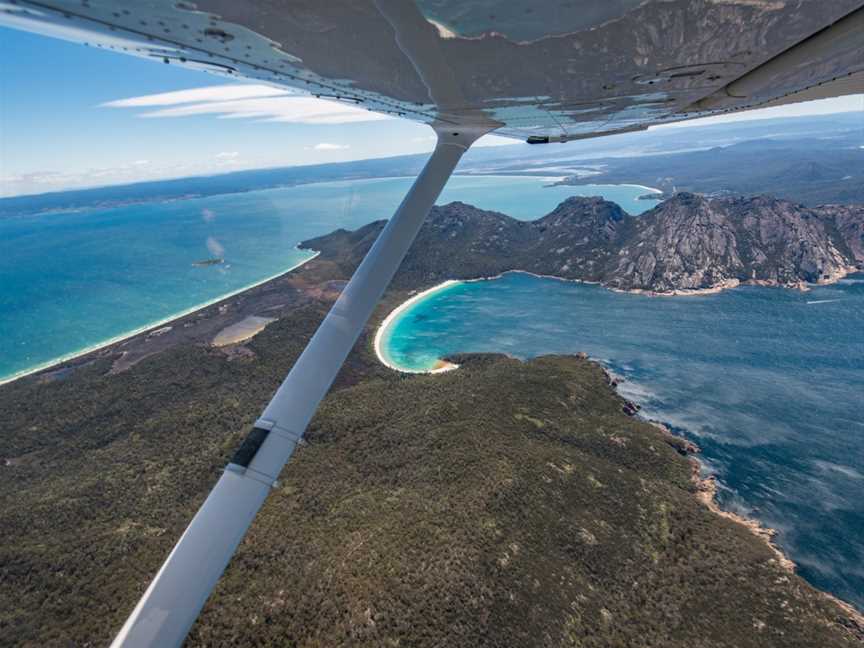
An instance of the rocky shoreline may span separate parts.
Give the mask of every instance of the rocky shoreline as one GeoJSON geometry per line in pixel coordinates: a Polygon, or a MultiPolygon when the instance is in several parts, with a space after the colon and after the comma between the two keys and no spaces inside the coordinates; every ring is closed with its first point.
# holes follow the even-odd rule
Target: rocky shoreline
{"type": "MultiPolygon", "coordinates": [[[[642,419],[661,431],[667,439],[667,443],[683,456],[687,457],[692,467],[691,478],[696,498],[709,510],[716,515],[740,525],[765,543],[775,556],[776,563],[789,574],[795,574],[797,564],[774,542],[778,531],[764,525],[761,521],[721,508],[717,498],[718,482],[716,475],[703,475],[703,464],[697,456],[702,452],[698,445],[688,439],[677,435],[664,422],[648,419],[642,419]]],[[[856,625],[855,632],[864,641],[864,615],[849,603],[824,590],[816,589],[820,594],[843,609],[856,625]]],[[[630,416],[642,418],[639,414],[641,408],[637,403],[624,399],[623,412],[630,416]]],[[[622,379],[614,374],[597,360],[602,365],[610,387],[616,391],[622,379]]],[[[579,353],[578,357],[589,358],[585,353],[579,353]]]]}
{"type": "MultiPolygon", "coordinates": [[[[791,574],[795,571],[795,564],[773,540],[777,533],[774,529],[767,527],[757,520],[721,508],[717,500],[717,479],[715,475],[702,476],[703,463],[697,458],[701,451],[697,444],[684,437],[674,434],[665,422],[648,419],[643,420],[660,430],[667,439],[668,443],[680,454],[688,458],[692,467],[691,480],[694,486],[696,498],[715,514],[740,524],[765,542],[775,554],[778,564],[791,574]]],[[[641,407],[638,403],[624,399],[623,412],[629,416],[642,418],[639,414],[641,407]]],[[[617,392],[622,379],[600,363],[606,375],[608,384],[617,392]]],[[[586,353],[576,355],[587,358],[586,353]]]]}
{"type": "Polygon", "coordinates": [[[700,296],[720,293],[724,291],[743,286],[754,286],[795,290],[802,292],[809,292],[813,286],[822,286],[834,284],[851,274],[862,272],[864,268],[853,265],[849,265],[831,272],[829,275],[815,282],[810,283],[802,280],[791,282],[782,282],[774,280],[762,280],[756,279],[741,281],[737,279],[726,279],[713,286],[694,289],[679,289],[668,291],[660,291],[640,289],[621,289],[602,284],[606,288],[615,292],[630,294],[638,294],[656,297],[683,296],[700,296]]]}

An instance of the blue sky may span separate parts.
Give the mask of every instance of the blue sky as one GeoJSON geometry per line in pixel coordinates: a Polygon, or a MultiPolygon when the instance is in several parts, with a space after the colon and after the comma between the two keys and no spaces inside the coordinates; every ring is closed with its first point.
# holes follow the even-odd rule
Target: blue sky
{"type": "MultiPolygon", "coordinates": [[[[105,107],[100,104],[127,98],[186,89],[237,84],[221,77],[0,27],[0,52],[3,62],[0,85],[0,192],[6,195],[130,181],[271,166],[320,163],[425,151],[431,148],[428,127],[402,120],[321,124],[269,122],[251,119],[220,119],[212,114],[156,119],[140,118],[146,109],[105,107]]],[[[321,102],[322,110],[330,109],[331,102],[321,102]]]]}
{"type": "MultiPolygon", "coordinates": [[[[4,61],[0,78],[0,195],[10,195],[274,166],[321,163],[431,151],[432,141],[428,127],[399,119],[367,120],[369,113],[303,97],[273,97],[273,88],[248,85],[237,90],[237,83],[220,77],[0,27],[0,55],[4,61]],[[194,94],[165,94],[191,90],[194,94]],[[238,99],[236,93],[251,95],[238,99]]],[[[864,98],[860,96],[820,103],[819,112],[864,109],[864,98]]],[[[807,104],[777,114],[796,114],[815,110],[807,104]]],[[[509,143],[501,138],[487,138],[484,145],[509,143]]]]}

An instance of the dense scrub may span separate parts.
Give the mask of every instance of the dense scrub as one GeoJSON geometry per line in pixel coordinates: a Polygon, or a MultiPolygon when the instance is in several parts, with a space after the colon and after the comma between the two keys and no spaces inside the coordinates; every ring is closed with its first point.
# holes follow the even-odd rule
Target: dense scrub
{"type": "MultiPolygon", "coordinates": [[[[117,629],[213,484],[220,472],[324,314],[321,306],[302,309],[270,326],[247,345],[255,357],[230,360],[224,353],[199,346],[181,346],[144,360],[124,374],[108,375],[109,359],[80,369],[66,379],[46,382],[31,378],[0,387],[0,511],[0,644],[31,645],[103,645],[117,629]]],[[[371,375],[384,371],[364,358],[352,358],[339,381],[344,385],[359,370],[371,375]]]]}
{"type": "MultiPolygon", "coordinates": [[[[385,373],[342,388],[329,397],[239,551],[190,637],[189,645],[334,646],[338,645],[759,646],[855,646],[840,624],[840,610],[798,578],[783,571],[766,545],[740,526],[711,514],[692,496],[691,468],[658,430],[626,415],[600,366],[572,357],[547,357],[527,363],[489,356],[463,359],[461,370],[438,376],[397,377],[385,373]]],[[[101,377],[97,366],[74,381],[2,390],[5,408],[11,395],[19,407],[4,431],[2,482],[2,633],[16,645],[103,645],[120,625],[280,376],[276,367],[296,353],[303,341],[291,333],[304,323],[283,321],[254,340],[255,361],[230,361],[208,350],[183,348],[158,356],[119,376],[101,377]],[[37,400],[48,406],[38,414],[22,405],[37,400]]],[[[363,350],[352,361],[359,372],[366,356],[363,350]]]]}

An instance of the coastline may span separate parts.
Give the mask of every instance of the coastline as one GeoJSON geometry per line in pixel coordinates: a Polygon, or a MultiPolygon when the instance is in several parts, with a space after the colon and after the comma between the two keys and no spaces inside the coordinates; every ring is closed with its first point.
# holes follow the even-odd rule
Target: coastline
{"type": "MultiPolygon", "coordinates": [[[[691,478],[696,489],[695,497],[714,514],[743,526],[751,533],[762,540],[775,555],[775,559],[780,567],[792,575],[796,572],[797,564],[775,543],[776,529],[766,526],[757,519],[722,509],[716,497],[717,489],[717,478],[713,474],[702,478],[701,473],[702,462],[695,456],[691,455],[687,458],[692,462],[693,470],[691,478]]],[[[830,592],[811,585],[815,591],[838,606],[863,629],[864,627],[864,615],[850,603],[830,592]]],[[[667,429],[667,433],[676,438],[674,434],[667,429]]],[[[665,428],[665,425],[652,422],[665,428]]],[[[696,446],[696,453],[700,452],[696,446]]]]}
{"type": "Polygon", "coordinates": [[[779,284],[742,282],[737,279],[727,279],[715,285],[706,288],[690,289],[677,289],[670,291],[659,291],[635,288],[625,289],[605,286],[609,291],[625,294],[631,294],[642,295],[652,297],[674,297],[678,296],[682,297],[699,296],[715,294],[744,285],[755,285],[783,287],[790,288],[794,286],[782,286],[779,284]]]}
{"type": "Polygon", "coordinates": [[[157,330],[178,320],[198,312],[222,301],[233,297],[286,275],[319,256],[320,251],[313,251],[312,255],[287,269],[235,290],[166,317],[86,347],[17,372],[6,377],[0,378],[0,386],[7,384],[34,374],[42,372],[82,358],[88,355],[143,334],[157,330]]]}
{"type": "Polygon", "coordinates": [[[754,286],[772,288],[779,288],[809,292],[812,286],[825,286],[834,284],[851,274],[862,272],[862,268],[854,266],[845,266],[824,279],[810,283],[803,281],[792,283],[783,283],[771,280],[754,279],[743,281],[736,279],[728,279],[708,288],[690,289],[677,289],[670,291],[658,291],[642,289],[623,289],[605,286],[609,290],[620,293],[645,295],[651,297],[699,296],[715,294],[743,286],[754,286]]]}
{"type": "MultiPolygon", "coordinates": [[[[631,409],[631,416],[637,417],[658,429],[668,438],[674,448],[691,463],[691,482],[695,489],[695,497],[712,513],[743,526],[751,533],[765,542],[774,555],[779,566],[790,574],[796,571],[796,563],[773,541],[778,531],[765,525],[757,519],[722,509],[717,499],[717,477],[713,474],[703,475],[704,463],[697,458],[702,449],[694,442],[676,434],[664,422],[644,417],[638,413],[639,407],[631,409]]],[[[610,386],[619,394],[617,387],[623,379],[618,377],[598,359],[591,359],[602,365],[607,374],[610,386]]],[[[819,590],[824,594],[853,611],[852,606],[829,593],[819,590]]]]}
{"type": "MultiPolygon", "coordinates": [[[[99,211],[146,204],[166,204],[189,200],[197,200],[215,197],[288,189],[311,185],[332,185],[357,182],[387,180],[414,180],[416,175],[396,175],[378,176],[374,175],[357,177],[349,176],[338,178],[303,180],[260,187],[219,191],[208,193],[195,193],[166,196],[143,197],[135,199],[101,202],[69,207],[50,207],[38,211],[26,212],[0,212],[0,216],[47,216],[79,213],[90,210],[99,211]]],[[[520,173],[493,173],[462,171],[452,175],[464,177],[498,177],[502,178],[521,177],[550,181],[558,181],[569,177],[554,175],[532,175],[528,169],[520,173]]],[[[6,196],[1,199],[31,198],[55,193],[59,194],[104,189],[105,185],[96,185],[72,188],[67,190],[43,193],[6,196]]],[[[604,183],[608,186],[626,186],[613,183],[604,183]]],[[[160,179],[146,182],[162,183],[160,179]]],[[[121,187],[125,185],[116,185],[111,188],[121,187]]],[[[272,170],[265,168],[258,171],[272,170]]]]}
{"type": "MultiPolygon", "coordinates": [[[[658,428],[672,440],[683,442],[684,452],[692,467],[691,480],[695,489],[695,497],[712,513],[742,526],[755,536],[763,541],[774,554],[776,562],[782,569],[791,574],[796,572],[797,565],[775,542],[777,531],[756,519],[723,509],[717,499],[717,478],[713,473],[703,477],[701,472],[704,464],[698,458],[701,449],[694,443],[673,433],[666,424],[659,421],[643,418],[648,423],[658,428]]],[[[864,615],[857,608],[828,591],[814,587],[815,591],[838,606],[860,626],[864,629],[864,615]]]]}
{"type": "Polygon", "coordinates": [[[696,498],[712,512],[721,517],[728,519],[745,527],[754,535],[763,540],[773,552],[779,565],[789,573],[794,573],[796,565],[782,550],[774,541],[777,531],[762,524],[759,520],[747,517],[740,514],[722,509],[717,499],[717,479],[715,475],[701,476],[702,463],[695,457],[690,456],[693,467],[692,479],[696,489],[696,498]]]}

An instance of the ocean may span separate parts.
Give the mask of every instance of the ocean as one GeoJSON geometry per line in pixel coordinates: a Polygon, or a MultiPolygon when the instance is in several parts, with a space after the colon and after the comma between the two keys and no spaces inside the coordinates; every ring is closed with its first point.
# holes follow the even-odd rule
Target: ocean
{"type": "Polygon", "coordinates": [[[706,470],[718,476],[721,506],[757,519],[778,531],[777,543],[798,565],[798,572],[816,586],[864,609],[864,275],[860,274],[805,293],[778,288],[744,287],[709,296],[657,297],[612,292],[601,287],[510,272],[499,279],[455,284],[416,302],[392,320],[382,337],[382,351],[389,364],[410,370],[429,370],[438,358],[456,352],[503,352],[523,359],[551,353],[587,352],[625,379],[619,389],[624,396],[641,404],[644,417],[664,422],[699,445],[706,470]]]}
{"type": "MultiPolygon", "coordinates": [[[[298,242],[342,228],[352,229],[391,216],[412,182],[411,177],[327,182],[190,199],[12,217],[0,215],[0,382],[69,357],[210,303],[280,274],[309,258],[312,253],[296,249],[298,242]],[[223,257],[223,265],[194,266],[196,261],[223,257]]],[[[578,187],[547,187],[556,178],[500,176],[453,176],[438,202],[459,200],[526,219],[541,217],[570,195],[603,195],[636,215],[657,203],[636,199],[648,191],[632,185],[586,185],[578,187]]]]}

